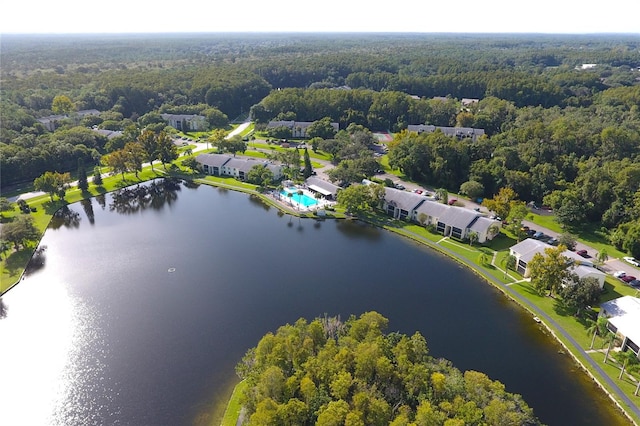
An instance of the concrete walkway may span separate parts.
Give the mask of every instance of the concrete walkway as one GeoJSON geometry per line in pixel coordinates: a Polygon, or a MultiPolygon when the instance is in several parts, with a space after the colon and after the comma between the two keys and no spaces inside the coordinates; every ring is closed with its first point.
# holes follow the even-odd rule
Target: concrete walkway
{"type": "MultiPolygon", "coordinates": [[[[424,243],[429,246],[438,246],[439,249],[468,266],[477,272],[487,280],[504,291],[504,293],[521,304],[536,316],[542,320],[542,323],[563,347],[571,354],[576,362],[583,366],[585,370],[601,387],[624,412],[633,413],[640,418],[640,409],[636,403],[626,395],[613,379],[607,375],[597,362],[590,357],[587,350],[583,349],[577,341],[552,318],[539,308],[523,297],[510,287],[510,286],[516,283],[503,284],[485,271],[481,269],[476,268],[466,259],[442,245],[441,243],[447,241],[447,238],[443,238],[435,243],[417,234],[409,232],[413,238],[424,243]],[[588,369],[577,357],[573,354],[582,354],[588,365],[588,369]],[[568,342],[568,346],[560,340],[556,334],[555,330],[557,330],[564,340],[568,342]],[[613,396],[602,385],[603,381],[613,392],[613,396]],[[593,375],[591,371],[595,371],[600,378],[593,375]]],[[[492,265],[504,273],[504,270],[494,264],[495,254],[492,260],[492,265]]],[[[528,280],[524,279],[515,282],[522,282],[528,280]]]]}

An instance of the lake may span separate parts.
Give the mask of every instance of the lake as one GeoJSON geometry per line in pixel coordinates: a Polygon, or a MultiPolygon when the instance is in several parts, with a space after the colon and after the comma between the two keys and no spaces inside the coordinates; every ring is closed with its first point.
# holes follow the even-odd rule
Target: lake
{"type": "Polygon", "coordinates": [[[629,424],[609,401],[524,311],[470,271],[434,251],[377,228],[357,222],[292,218],[246,194],[206,186],[182,185],[172,189],[160,186],[151,197],[114,203],[111,195],[71,205],[62,217],[55,219],[40,243],[47,246],[43,266],[37,267],[2,299],[4,314],[0,322],[2,423],[9,425],[199,425],[218,418],[237,378],[233,368],[249,348],[256,345],[261,336],[283,324],[324,315],[356,316],[374,309],[390,320],[389,330],[412,335],[417,330],[425,336],[432,356],[448,358],[459,370],[479,370],[504,383],[508,392],[521,394],[540,419],[548,425],[604,425],[629,424]]]}

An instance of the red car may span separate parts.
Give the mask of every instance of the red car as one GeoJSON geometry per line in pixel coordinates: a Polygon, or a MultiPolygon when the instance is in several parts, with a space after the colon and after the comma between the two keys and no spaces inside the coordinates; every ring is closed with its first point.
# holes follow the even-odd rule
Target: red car
{"type": "Polygon", "coordinates": [[[619,278],[626,283],[630,283],[630,282],[635,280],[636,278],[634,276],[626,275],[619,278]]]}
{"type": "Polygon", "coordinates": [[[580,250],[575,253],[581,256],[586,258],[589,257],[588,252],[587,254],[587,250],[580,250]]]}

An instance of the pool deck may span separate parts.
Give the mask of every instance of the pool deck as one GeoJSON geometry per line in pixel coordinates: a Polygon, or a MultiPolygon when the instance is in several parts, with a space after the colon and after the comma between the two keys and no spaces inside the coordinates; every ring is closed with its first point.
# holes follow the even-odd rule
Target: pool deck
{"type": "Polygon", "coordinates": [[[271,195],[275,200],[284,205],[293,208],[297,211],[304,211],[308,212],[324,208],[325,207],[334,204],[335,202],[324,199],[325,198],[316,199],[313,194],[307,189],[303,187],[288,187],[283,190],[288,191],[297,192],[298,190],[302,190],[304,195],[313,199],[318,202],[310,206],[306,206],[292,198],[290,199],[284,196],[278,191],[272,191],[271,195]]]}

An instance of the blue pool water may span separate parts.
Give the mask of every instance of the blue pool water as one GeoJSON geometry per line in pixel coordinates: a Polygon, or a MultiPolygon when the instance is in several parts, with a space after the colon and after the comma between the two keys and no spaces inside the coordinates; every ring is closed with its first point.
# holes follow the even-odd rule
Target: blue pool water
{"type": "Polygon", "coordinates": [[[281,195],[287,199],[289,198],[287,193],[293,193],[292,200],[305,207],[309,207],[318,204],[318,200],[309,196],[305,194],[298,195],[297,190],[285,189],[281,191],[281,195]]]}

